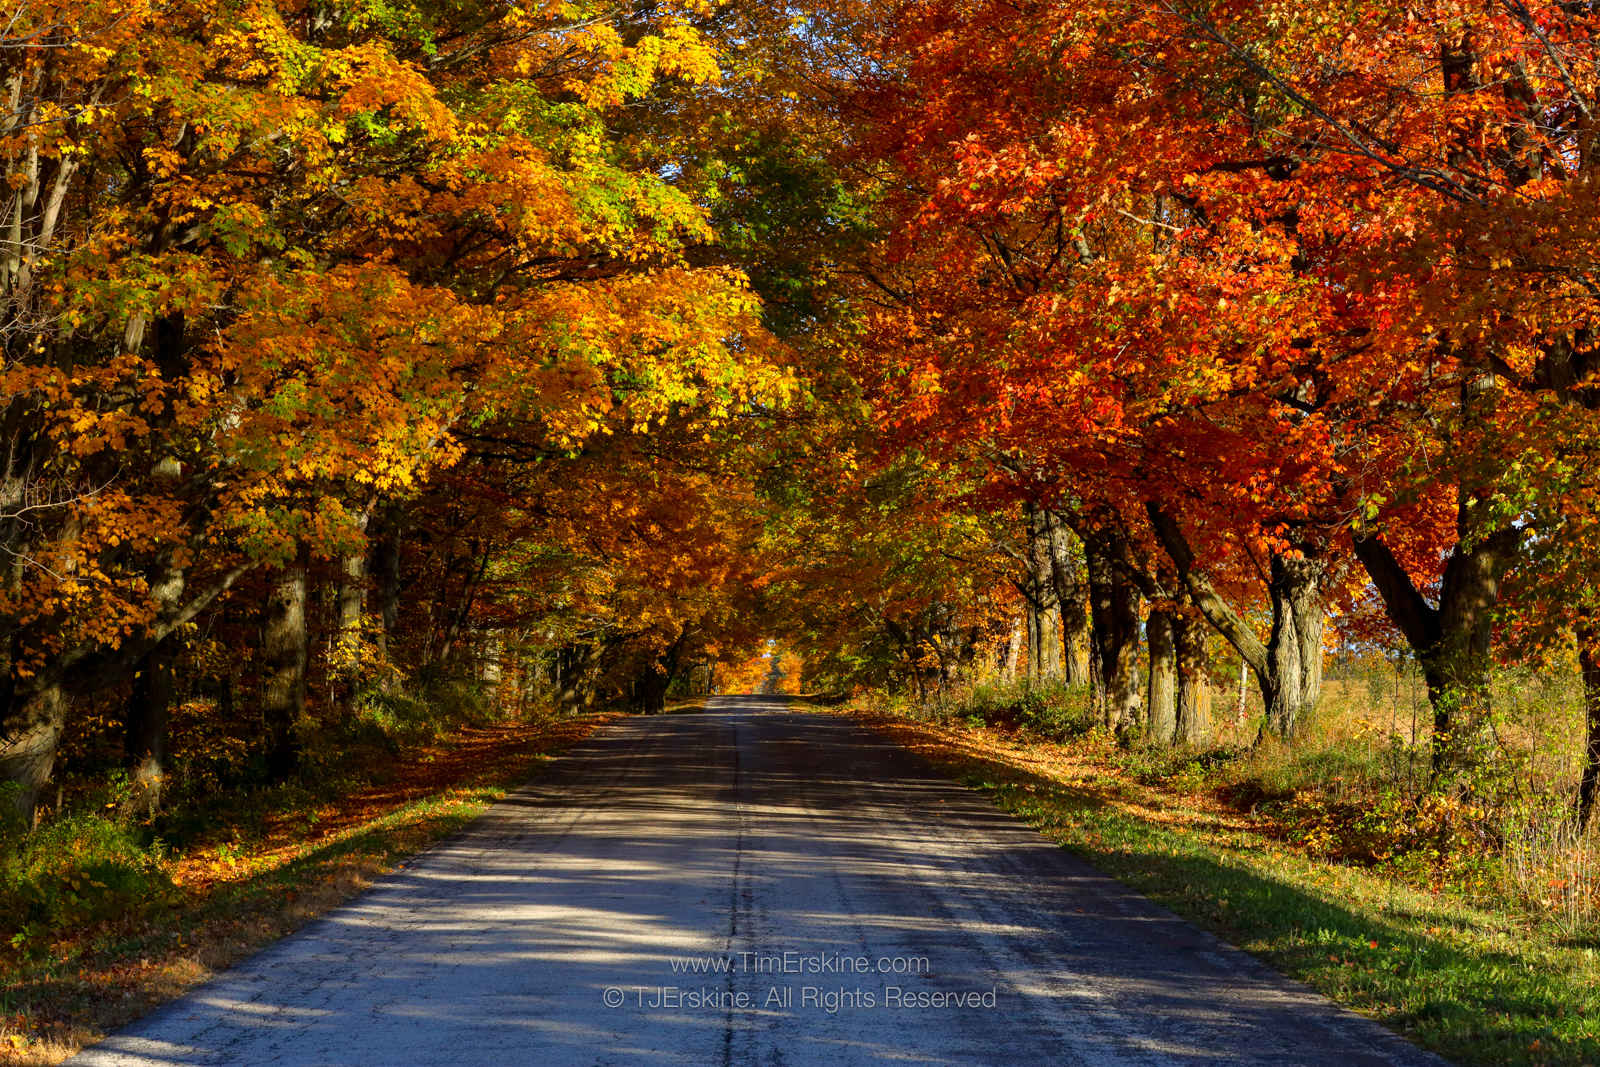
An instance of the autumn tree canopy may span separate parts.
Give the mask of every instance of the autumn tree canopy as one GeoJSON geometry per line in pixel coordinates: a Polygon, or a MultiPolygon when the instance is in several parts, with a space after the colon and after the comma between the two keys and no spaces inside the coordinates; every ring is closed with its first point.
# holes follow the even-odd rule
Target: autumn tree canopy
{"type": "MultiPolygon", "coordinates": [[[[1092,686],[1109,727],[1166,742],[1204,742],[1206,673],[1220,654],[1244,665],[1262,695],[1266,730],[1290,739],[1319,697],[1325,648],[1361,627],[1406,646],[1428,681],[1436,771],[1448,773],[1486,717],[1491,665],[1567,647],[1600,679],[1594,245],[1600,16],[1584,3],[1095,2],[556,3],[427,5],[97,1],[17,5],[0,41],[5,167],[0,616],[0,773],[31,806],[77,708],[123,706],[130,763],[159,783],[171,708],[190,698],[252,706],[266,773],[291,773],[315,724],[447,676],[560,707],[621,700],[645,708],[781,635],[826,685],[897,684],[921,694],[991,670],[1092,686]],[[225,670],[203,651],[223,638],[253,651],[225,670]]],[[[1600,692],[1581,807],[1593,807],[1600,754],[1600,692]]]]}

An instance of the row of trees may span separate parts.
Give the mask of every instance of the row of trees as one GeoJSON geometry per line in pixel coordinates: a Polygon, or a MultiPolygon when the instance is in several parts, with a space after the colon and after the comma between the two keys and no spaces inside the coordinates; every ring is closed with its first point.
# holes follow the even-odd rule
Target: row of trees
{"type": "Polygon", "coordinates": [[[1600,789],[1600,598],[1596,597],[1595,172],[1600,13],[1581,1],[974,2],[830,0],[802,10],[747,3],[362,5],[99,1],[18,6],[0,42],[6,164],[3,405],[0,772],[32,804],[73,704],[127,693],[129,755],[158,775],[168,678],[209,639],[252,650],[244,676],[265,760],[284,774],[303,715],[441,670],[495,675],[558,705],[616,698],[654,707],[673,680],[756,647],[756,628],[781,631],[821,680],[934,688],[984,663],[1095,686],[1108,724],[1169,742],[1204,737],[1207,644],[1224,640],[1258,683],[1270,731],[1292,738],[1318,697],[1330,619],[1348,636],[1394,635],[1427,677],[1436,771],[1462,764],[1486,715],[1492,664],[1575,649],[1587,683],[1590,748],[1578,804],[1589,813],[1600,789]]]}
{"type": "MultiPolygon", "coordinates": [[[[1600,10],[1574,1],[1388,2],[935,3],[912,0],[881,9],[841,6],[866,61],[827,108],[845,132],[842,158],[875,181],[878,236],[856,269],[843,359],[864,391],[888,466],[911,461],[951,490],[931,496],[943,513],[987,522],[990,563],[1009,559],[1036,671],[1097,678],[1107,722],[1170,739],[1203,731],[1196,680],[1208,632],[1223,637],[1257,680],[1270,730],[1290,738],[1318,697],[1330,618],[1349,635],[1395,634],[1422,667],[1433,712],[1433,763],[1439,773],[1465,762],[1488,712],[1489,671],[1496,662],[1576,651],[1585,681],[1589,739],[1578,809],[1593,812],[1600,766],[1600,640],[1596,594],[1596,315],[1600,284],[1594,257],[1600,10]],[[1143,639],[1150,673],[1138,678],[1136,648],[1143,639]]],[[[960,603],[978,629],[992,612],[976,599],[925,597],[924,608],[960,603]]]]}
{"type": "Polygon", "coordinates": [[[734,25],[701,2],[640,5],[627,11],[581,3],[386,5],[259,1],[20,3],[0,23],[0,149],[5,158],[0,377],[0,773],[26,811],[48,777],[72,709],[124,701],[129,761],[158,784],[173,698],[235,688],[261,723],[251,742],[273,776],[293,769],[307,709],[346,707],[363,686],[391,687],[433,671],[526,675],[571,703],[610,695],[659,704],[667,678],[740,637],[732,602],[751,588],[739,439],[792,389],[745,276],[716,245],[718,131],[683,119],[716,97],[718,37],[734,25]]]}

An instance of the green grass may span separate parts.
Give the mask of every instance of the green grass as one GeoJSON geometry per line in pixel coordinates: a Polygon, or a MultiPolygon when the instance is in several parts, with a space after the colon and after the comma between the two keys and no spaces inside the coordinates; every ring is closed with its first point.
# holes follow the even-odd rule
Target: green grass
{"type": "Polygon", "coordinates": [[[1044,740],[1066,740],[1086,734],[1096,729],[1099,721],[1092,707],[1087,689],[1070,687],[1058,682],[1050,681],[1042,683],[997,683],[975,687],[961,703],[956,715],[971,725],[987,725],[1020,731],[1044,740]]]}
{"type": "Polygon", "coordinates": [[[1322,863],[1271,847],[1249,834],[1201,833],[1163,825],[1088,800],[1066,788],[1042,794],[1017,782],[985,776],[970,780],[1004,807],[1136,889],[1333,998],[1374,1017],[1436,1052],[1461,1062],[1511,1064],[1579,1064],[1600,1062],[1600,972],[1595,943],[1557,943],[1514,917],[1473,908],[1446,895],[1417,890],[1368,870],[1322,863]]]}
{"type": "Polygon", "coordinates": [[[1460,895],[1409,885],[1396,871],[1318,860],[1266,834],[1249,817],[1230,818],[1178,791],[1163,792],[1174,780],[1151,774],[1158,787],[1141,786],[1134,768],[1088,760],[1022,764],[1019,755],[1040,756],[1036,745],[999,742],[989,731],[942,732],[924,725],[899,724],[888,731],[947,771],[1124,883],[1334,999],[1395,1029],[1422,1046],[1463,1064],[1600,1064],[1600,943],[1592,931],[1577,939],[1517,908],[1476,906],[1460,895]]]}
{"type": "Polygon", "coordinates": [[[114,812],[66,817],[7,856],[3,902],[15,920],[37,912],[0,947],[0,1062],[53,1063],[339,903],[411,855],[462,828],[550,757],[587,734],[604,716],[457,734],[435,748],[412,752],[388,774],[351,773],[348,790],[331,799],[321,790],[285,785],[215,805],[202,825],[187,826],[182,854],[147,844],[114,812]],[[159,891],[133,893],[128,870],[159,883],[159,891]]]}

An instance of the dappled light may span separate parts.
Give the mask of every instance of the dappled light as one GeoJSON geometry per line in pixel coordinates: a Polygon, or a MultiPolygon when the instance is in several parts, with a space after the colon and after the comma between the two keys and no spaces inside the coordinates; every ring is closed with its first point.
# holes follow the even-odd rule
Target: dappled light
{"type": "Polygon", "coordinates": [[[285,1060],[383,1064],[402,1056],[466,1063],[634,1060],[653,1063],[760,1062],[781,1054],[785,1062],[978,1062],[1003,1045],[1021,1061],[1046,1062],[1067,1046],[1079,1062],[1341,1062],[1352,1056],[1406,1063],[1404,1044],[1277,976],[1069,856],[843,717],[798,714],[782,697],[717,698],[705,714],[619,721],[567,753],[537,784],[515,792],[467,831],[383,881],[359,899],[73,1062],[90,1064],[285,1060]],[[980,994],[978,1007],[946,1010],[885,1004],[889,991],[980,994]],[[660,999],[671,988],[749,999],[748,1006],[683,1007],[660,999]],[[685,963],[732,961],[727,971],[685,972],[685,963]],[[830,1008],[807,998],[841,992],[859,996],[830,1008]],[[843,961],[866,961],[863,970],[806,971],[843,961]]]}
{"type": "Polygon", "coordinates": [[[955,792],[893,760],[850,721],[928,751],[1050,836],[1427,1048],[1469,1061],[1590,1064],[1600,1048],[1582,971],[1600,927],[1600,0],[448,0],[0,0],[0,1061],[55,1063],[311,921],[323,968],[417,937],[366,978],[318,978],[304,1002],[251,993],[248,968],[187,1003],[227,1061],[265,1032],[308,1034],[310,1060],[404,1055],[342,1036],[362,1018],[412,1028],[440,1058],[504,1020],[480,1054],[510,1060],[520,1038],[619,1062],[868,1059],[1022,1056],[1149,1063],[1301,1048],[1274,1035],[1258,986],[1156,912],[1105,913],[1121,895],[1004,822],[969,823],[955,792]],[[962,994],[926,988],[896,1014],[837,987],[819,1004],[743,1004],[737,982],[693,1002],[591,1009],[595,982],[685,952],[755,944],[782,932],[807,948],[839,942],[960,947],[962,994]],[[1385,895],[1430,894],[1472,917],[1390,927],[1385,895]],[[1363,886],[1347,909],[1321,891],[1363,886]],[[1147,946],[1120,965],[1118,937],[1147,946]]]}

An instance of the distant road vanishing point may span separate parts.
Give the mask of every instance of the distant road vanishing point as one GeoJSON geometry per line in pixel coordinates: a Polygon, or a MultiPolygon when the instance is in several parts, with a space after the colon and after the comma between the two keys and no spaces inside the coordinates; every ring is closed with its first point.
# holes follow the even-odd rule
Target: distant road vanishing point
{"type": "Polygon", "coordinates": [[[459,835],[422,855],[360,897],[70,1061],[88,1067],[163,1064],[328,1065],[717,1064],[845,1065],[871,1063],[1405,1065],[1442,1063],[1150,903],[843,717],[793,712],[781,697],[716,697],[706,713],[625,718],[608,725],[459,835]]]}

